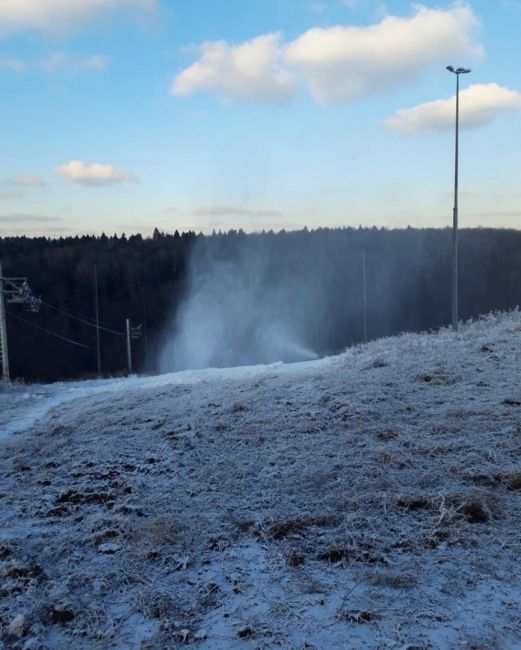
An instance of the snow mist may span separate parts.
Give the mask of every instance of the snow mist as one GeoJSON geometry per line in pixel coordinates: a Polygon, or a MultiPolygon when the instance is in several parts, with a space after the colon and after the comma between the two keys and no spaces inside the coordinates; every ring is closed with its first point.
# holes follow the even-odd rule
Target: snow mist
{"type": "Polygon", "coordinates": [[[187,291],[177,311],[160,356],[160,370],[164,372],[193,368],[222,367],[268,363],[279,361],[290,362],[315,359],[318,355],[312,350],[314,327],[309,325],[318,322],[317,317],[323,310],[320,287],[306,272],[286,259],[283,263],[268,238],[238,233],[232,240],[218,236],[198,239],[190,257],[187,291]]]}

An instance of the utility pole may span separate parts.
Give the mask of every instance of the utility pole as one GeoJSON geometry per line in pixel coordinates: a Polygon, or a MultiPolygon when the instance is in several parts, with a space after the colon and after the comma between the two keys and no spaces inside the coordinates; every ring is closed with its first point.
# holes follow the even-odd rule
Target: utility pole
{"type": "Polygon", "coordinates": [[[10,381],[9,361],[8,354],[7,329],[7,324],[5,304],[4,279],[2,273],[2,265],[0,260],[0,354],[2,365],[2,378],[5,383],[10,381]]]}
{"type": "Polygon", "coordinates": [[[363,248],[362,255],[362,268],[363,302],[363,330],[364,342],[367,342],[367,298],[366,275],[366,252],[363,248]]]}
{"type": "Polygon", "coordinates": [[[144,345],[144,369],[146,373],[148,370],[148,342],[147,321],[147,317],[146,304],[144,307],[144,324],[143,331],[144,337],[143,341],[144,345]]]}
{"type": "Polygon", "coordinates": [[[142,335],[142,324],[135,326],[131,327],[130,323],[130,319],[126,318],[126,336],[127,358],[127,362],[129,374],[132,373],[132,354],[131,339],[140,339],[142,335]]]}
{"type": "Polygon", "coordinates": [[[132,359],[131,340],[131,336],[130,319],[126,318],[126,335],[127,357],[127,361],[128,371],[130,375],[132,372],[132,359]]]}
{"type": "Polygon", "coordinates": [[[94,272],[95,294],[95,308],[96,330],[96,339],[97,361],[97,370],[98,378],[102,377],[101,376],[101,365],[100,342],[99,315],[98,285],[97,264],[97,261],[94,262],[94,272]]]}
{"type": "Polygon", "coordinates": [[[472,70],[460,67],[456,69],[451,65],[446,67],[448,71],[456,75],[456,114],[455,137],[455,165],[454,188],[453,227],[453,243],[452,266],[452,327],[454,331],[458,331],[458,323],[459,319],[458,312],[458,305],[459,301],[458,294],[458,201],[459,179],[459,86],[460,88],[459,78],[460,74],[468,74],[472,70]]]}

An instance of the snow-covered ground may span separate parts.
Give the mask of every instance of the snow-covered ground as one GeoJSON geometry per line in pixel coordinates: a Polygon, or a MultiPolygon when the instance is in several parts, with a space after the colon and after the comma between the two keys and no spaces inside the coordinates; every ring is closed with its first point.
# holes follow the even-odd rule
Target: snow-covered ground
{"type": "Polygon", "coordinates": [[[340,356],[302,364],[187,372],[157,377],[36,386],[15,386],[0,393],[0,637],[7,648],[39,649],[128,648],[168,649],[189,645],[199,648],[409,648],[521,648],[521,381],[521,313],[486,317],[455,332],[395,337],[353,348],[340,356]]]}

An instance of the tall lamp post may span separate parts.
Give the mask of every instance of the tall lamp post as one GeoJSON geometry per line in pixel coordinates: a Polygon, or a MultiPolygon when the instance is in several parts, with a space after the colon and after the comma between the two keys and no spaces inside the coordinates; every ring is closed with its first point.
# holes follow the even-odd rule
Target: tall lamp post
{"type": "Polygon", "coordinates": [[[454,194],[453,221],[453,245],[452,268],[452,326],[454,331],[458,331],[458,197],[459,175],[459,79],[459,75],[471,73],[470,69],[460,67],[456,69],[451,65],[446,67],[448,71],[456,75],[456,117],[455,140],[455,171],[454,194]]]}

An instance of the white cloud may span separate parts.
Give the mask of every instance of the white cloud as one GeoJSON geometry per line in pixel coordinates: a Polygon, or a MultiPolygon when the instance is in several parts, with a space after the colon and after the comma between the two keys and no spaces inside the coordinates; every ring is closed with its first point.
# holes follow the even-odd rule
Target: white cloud
{"type": "Polygon", "coordinates": [[[91,164],[76,160],[60,166],[56,167],[55,172],[58,175],[72,182],[89,186],[99,186],[127,182],[138,182],[138,178],[135,174],[115,168],[111,165],[95,163],[91,164]]]}
{"type": "Polygon", "coordinates": [[[172,93],[176,95],[190,95],[199,91],[210,91],[227,100],[279,101],[288,99],[294,92],[297,78],[307,84],[314,99],[320,103],[348,102],[365,95],[377,94],[410,82],[433,64],[444,63],[457,56],[463,59],[481,57],[484,50],[475,42],[474,35],[479,23],[470,7],[458,3],[446,10],[431,9],[414,4],[412,17],[385,16],[379,23],[365,27],[343,26],[310,29],[291,42],[283,44],[279,34],[268,34],[239,45],[231,45],[224,41],[206,43],[200,46],[200,59],[178,75],[172,87],[172,93]]]}
{"type": "Polygon", "coordinates": [[[28,174],[17,174],[19,175],[5,179],[0,184],[5,185],[12,187],[23,188],[41,188],[47,185],[46,181],[41,177],[36,175],[28,174]]]}
{"type": "Polygon", "coordinates": [[[57,51],[42,59],[39,63],[39,67],[47,73],[52,74],[62,71],[69,72],[73,74],[77,74],[83,71],[102,71],[109,65],[110,61],[109,57],[100,54],[85,56],[77,55],[62,51],[57,51]]]}
{"type": "Polygon", "coordinates": [[[146,11],[152,10],[157,4],[156,0],[0,0],[0,36],[27,30],[39,30],[49,32],[53,32],[82,26],[86,21],[111,11],[127,11],[131,10],[146,11]]]}
{"type": "Polygon", "coordinates": [[[224,100],[234,100],[272,102],[285,101],[291,97],[295,88],[295,80],[293,74],[284,67],[281,61],[280,34],[267,34],[236,46],[229,45],[226,41],[220,41],[205,43],[199,47],[200,59],[180,73],[171,88],[172,94],[180,96],[190,95],[198,91],[211,91],[224,100]]]}
{"type": "Polygon", "coordinates": [[[46,188],[47,184],[45,180],[39,176],[27,174],[20,174],[12,177],[0,180],[0,198],[7,199],[18,199],[26,197],[31,190],[42,190],[46,188]]]}
{"type": "Polygon", "coordinates": [[[34,214],[21,214],[11,213],[9,214],[0,214],[0,223],[8,223],[12,224],[25,223],[45,223],[61,221],[61,218],[34,214]]]}
{"type": "Polygon", "coordinates": [[[240,216],[257,218],[262,217],[266,217],[271,218],[283,216],[282,212],[276,210],[262,209],[254,209],[246,208],[230,205],[213,205],[197,208],[192,214],[195,216],[203,217],[228,216],[240,216]]]}
{"type": "MultiPolygon", "coordinates": [[[[485,125],[493,121],[499,114],[509,111],[521,111],[521,93],[494,83],[487,84],[477,84],[460,91],[460,122],[462,128],[471,128],[485,125]]],[[[438,132],[454,128],[455,114],[455,96],[448,99],[441,99],[419,105],[409,109],[401,109],[383,123],[388,129],[407,134],[416,134],[438,132]]]]}
{"type": "Polygon", "coordinates": [[[20,59],[16,57],[7,57],[3,58],[0,58],[0,69],[8,70],[14,72],[22,72],[26,67],[25,63],[20,59]]]}
{"type": "Polygon", "coordinates": [[[330,103],[350,101],[364,95],[377,94],[408,82],[434,63],[444,62],[455,56],[475,58],[483,54],[482,48],[474,43],[473,34],[478,21],[469,7],[458,5],[446,10],[431,9],[416,4],[412,17],[406,18],[387,16],[377,24],[366,27],[336,26],[326,29],[315,28],[306,32],[287,46],[285,58],[289,64],[300,70],[300,74],[308,84],[314,99],[320,103],[330,103]]]}

